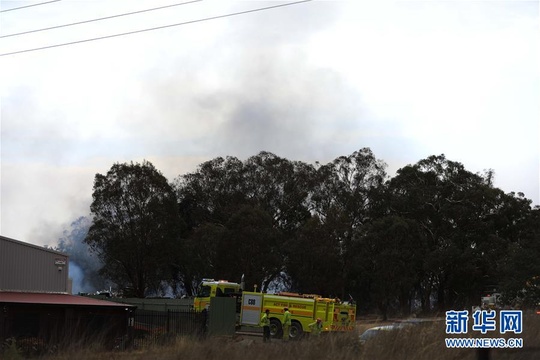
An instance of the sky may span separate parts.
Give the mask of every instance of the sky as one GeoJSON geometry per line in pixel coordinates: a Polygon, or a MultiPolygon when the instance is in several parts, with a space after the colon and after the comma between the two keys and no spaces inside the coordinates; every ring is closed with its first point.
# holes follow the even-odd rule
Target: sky
{"type": "Polygon", "coordinates": [[[55,245],[68,225],[79,217],[89,215],[94,175],[106,173],[114,163],[150,161],[171,182],[178,176],[195,171],[198,165],[217,156],[234,156],[242,160],[266,150],[289,160],[325,163],[368,146],[377,158],[387,163],[389,177],[404,166],[439,153],[475,172],[494,169],[496,186],[507,192],[521,192],[536,205],[540,204],[540,159],[539,2],[533,1],[397,1],[377,0],[341,1],[311,1],[277,7],[294,1],[218,1],[132,0],[56,1],[20,9],[45,1],[0,1],[0,235],[39,245],[55,245]],[[52,27],[56,29],[19,34],[52,27]],[[140,11],[169,6],[160,10],[140,11]]]}

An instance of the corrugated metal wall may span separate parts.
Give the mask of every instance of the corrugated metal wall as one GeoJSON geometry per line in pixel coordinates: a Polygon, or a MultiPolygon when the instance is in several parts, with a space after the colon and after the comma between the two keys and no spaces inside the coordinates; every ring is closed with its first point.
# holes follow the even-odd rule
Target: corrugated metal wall
{"type": "Polygon", "coordinates": [[[18,291],[39,292],[68,293],[68,272],[69,260],[67,254],[64,254],[1,236],[0,237],[0,291],[18,291]]]}
{"type": "Polygon", "coordinates": [[[220,297],[212,297],[210,300],[210,306],[208,326],[208,333],[211,335],[234,335],[235,331],[236,317],[236,298],[220,297]]]}

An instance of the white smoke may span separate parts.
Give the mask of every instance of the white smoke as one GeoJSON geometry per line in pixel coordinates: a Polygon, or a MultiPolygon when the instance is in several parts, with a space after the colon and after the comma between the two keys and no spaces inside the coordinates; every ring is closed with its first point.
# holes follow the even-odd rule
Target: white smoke
{"type": "Polygon", "coordinates": [[[77,264],[70,260],[69,267],[69,277],[72,281],[72,293],[74,294],[94,292],[96,289],[85,279],[85,275],[82,269],[77,264]]]}

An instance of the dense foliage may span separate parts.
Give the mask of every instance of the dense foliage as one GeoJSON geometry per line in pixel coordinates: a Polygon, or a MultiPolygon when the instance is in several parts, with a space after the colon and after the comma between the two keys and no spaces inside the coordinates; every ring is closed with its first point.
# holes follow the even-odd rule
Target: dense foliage
{"type": "Polygon", "coordinates": [[[507,301],[531,306],[540,301],[540,208],[531,208],[531,201],[519,193],[506,194],[493,186],[493,171],[478,175],[466,170],[462,164],[448,160],[444,155],[429,157],[399,170],[392,179],[387,176],[384,162],[375,158],[370,149],[365,148],[324,165],[291,161],[264,151],[244,161],[232,157],[218,158],[202,163],[195,172],[179,176],[170,184],[148,161],[142,164],[115,164],[106,176],[96,174],[92,207],[93,222],[86,241],[100,254],[104,263],[103,274],[123,287],[132,287],[137,295],[143,296],[166,284],[177,293],[193,294],[195,285],[203,277],[226,278],[237,282],[244,273],[248,289],[256,285],[264,291],[278,284],[290,290],[356,299],[361,310],[377,308],[384,314],[390,311],[409,312],[413,309],[428,311],[477,305],[483,291],[494,286],[503,292],[507,301]]]}
{"type": "Polygon", "coordinates": [[[94,183],[93,200],[90,209],[94,219],[85,241],[100,257],[104,265],[101,270],[102,274],[120,286],[126,292],[133,296],[144,297],[147,291],[158,291],[169,271],[172,261],[171,252],[174,252],[179,241],[179,231],[180,227],[176,197],[172,188],[163,175],[156,170],[148,161],[141,164],[115,164],[106,175],[96,174],[94,183]]]}

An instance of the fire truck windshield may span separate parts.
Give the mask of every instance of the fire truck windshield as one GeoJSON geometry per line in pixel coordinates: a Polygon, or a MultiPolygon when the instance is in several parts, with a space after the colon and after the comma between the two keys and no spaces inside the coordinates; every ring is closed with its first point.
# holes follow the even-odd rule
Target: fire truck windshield
{"type": "Polygon", "coordinates": [[[197,296],[198,297],[210,297],[211,291],[211,287],[207,285],[201,285],[198,291],[197,296]]]}

